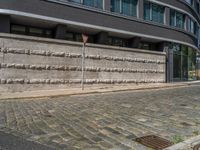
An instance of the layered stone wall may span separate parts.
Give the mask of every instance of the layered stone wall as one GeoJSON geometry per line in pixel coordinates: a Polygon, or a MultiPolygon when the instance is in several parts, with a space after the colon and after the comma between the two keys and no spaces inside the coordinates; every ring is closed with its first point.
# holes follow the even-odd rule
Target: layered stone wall
{"type": "MultiPolygon", "coordinates": [[[[0,91],[13,91],[34,90],[58,88],[75,87],[80,86],[81,80],[81,50],[82,44],[80,43],[71,42],[49,39],[30,37],[20,36],[5,34],[0,34],[0,91]]],[[[165,53],[140,50],[98,45],[88,44],[86,48],[85,71],[85,84],[109,84],[132,83],[156,83],[165,82],[165,53]]]]}

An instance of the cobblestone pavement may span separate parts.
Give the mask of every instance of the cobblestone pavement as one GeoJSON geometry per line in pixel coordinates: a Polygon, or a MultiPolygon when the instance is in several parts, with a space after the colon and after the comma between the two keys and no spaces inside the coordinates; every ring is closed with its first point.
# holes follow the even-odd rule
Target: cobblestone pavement
{"type": "Polygon", "coordinates": [[[175,142],[181,141],[200,134],[200,85],[197,84],[186,87],[170,89],[150,90],[135,92],[131,91],[102,94],[87,95],[37,99],[0,101],[0,127],[2,131],[13,134],[18,136],[22,136],[29,140],[34,141],[60,149],[75,150],[73,149],[90,150],[108,149],[125,150],[133,149],[140,150],[144,150],[148,149],[133,140],[138,137],[151,134],[155,134],[175,142]]]}
{"type": "Polygon", "coordinates": [[[10,132],[8,132],[8,130],[3,131],[5,132],[0,131],[0,150],[55,150],[55,148],[53,148],[53,147],[38,143],[38,142],[31,141],[26,139],[21,133],[18,133],[18,135],[12,135],[17,133],[16,132],[15,130],[14,133],[10,129],[10,132]],[[7,132],[9,133],[6,133],[7,132]]]}

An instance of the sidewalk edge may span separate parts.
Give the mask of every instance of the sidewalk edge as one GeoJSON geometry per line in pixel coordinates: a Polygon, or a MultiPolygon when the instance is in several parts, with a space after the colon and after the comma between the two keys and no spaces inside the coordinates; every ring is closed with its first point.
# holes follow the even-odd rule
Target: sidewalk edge
{"type": "Polygon", "coordinates": [[[114,89],[98,89],[86,91],[80,91],[68,93],[52,94],[44,94],[36,95],[22,96],[24,95],[18,96],[12,96],[12,93],[11,96],[3,97],[0,96],[0,100],[4,100],[19,99],[24,99],[39,98],[56,97],[64,96],[79,95],[91,94],[100,93],[109,93],[114,92],[131,91],[140,91],[144,90],[159,89],[173,88],[184,87],[191,85],[187,83],[188,84],[184,84],[180,83],[182,84],[175,84],[175,85],[173,84],[162,86],[143,87],[134,88],[130,88],[114,89]]]}
{"type": "Polygon", "coordinates": [[[195,145],[200,144],[200,135],[193,137],[180,143],[174,145],[170,147],[163,149],[166,150],[181,150],[192,149],[195,145]]]}

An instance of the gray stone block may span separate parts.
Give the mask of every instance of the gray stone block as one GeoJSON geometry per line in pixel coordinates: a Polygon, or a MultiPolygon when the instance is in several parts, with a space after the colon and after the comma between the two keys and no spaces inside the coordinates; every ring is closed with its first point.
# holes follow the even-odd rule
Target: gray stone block
{"type": "Polygon", "coordinates": [[[16,64],[13,66],[17,69],[25,69],[25,65],[23,64],[16,64]]]}
{"type": "Polygon", "coordinates": [[[63,52],[54,52],[50,55],[52,56],[59,57],[65,57],[65,53],[63,52]]]}
{"type": "Polygon", "coordinates": [[[7,51],[4,51],[4,53],[8,53],[21,54],[25,54],[25,49],[17,48],[7,48],[7,51]]]}
{"type": "Polygon", "coordinates": [[[6,79],[1,79],[1,84],[6,84],[7,83],[6,79]]]}
{"type": "Polygon", "coordinates": [[[46,51],[38,50],[31,50],[30,54],[33,55],[37,55],[46,56],[46,51]]]}
{"type": "Polygon", "coordinates": [[[30,79],[29,84],[40,84],[40,82],[41,84],[40,79],[30,79]]]}

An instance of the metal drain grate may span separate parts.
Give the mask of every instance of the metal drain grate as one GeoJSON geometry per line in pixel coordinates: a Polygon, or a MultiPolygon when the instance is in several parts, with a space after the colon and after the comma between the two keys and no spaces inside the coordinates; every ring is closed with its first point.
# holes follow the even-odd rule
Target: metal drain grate
{"type": "Polygon", "coordinates": [[[195,146],[194,145],[193,150],[200,150],[200,144],[199,144],[195,146]]]}
{"type": "Polygon", "coordinates": [[[139,137],[141,138],[136,138],[136,139],[135,141],[147,147],[151,148],[155,150],[161,150],[170,146],[173,145],[172,142],[169,141],[160,137],[153,135],[148,135],[150,136],[139,137]]]}

